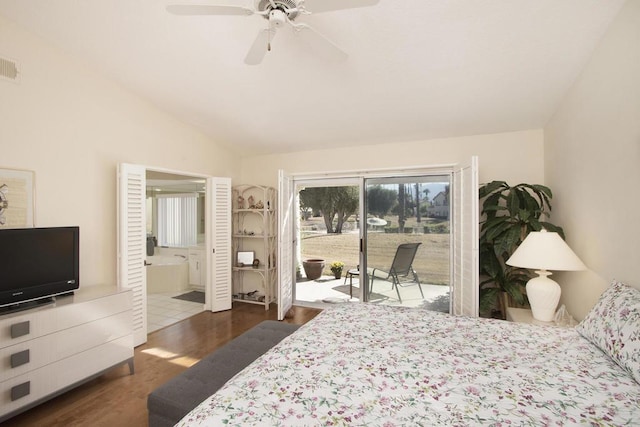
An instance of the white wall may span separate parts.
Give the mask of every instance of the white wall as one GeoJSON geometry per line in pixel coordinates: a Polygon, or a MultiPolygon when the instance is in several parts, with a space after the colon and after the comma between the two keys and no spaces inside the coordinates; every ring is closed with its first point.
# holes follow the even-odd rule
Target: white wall
{"type": "Polygon", "coordinates": [[[640,0],[628,0],[595,52],[589,63],[562,103],[545,129],[545,181],[555,192],[553,220],[564,227],[569,244],[591,270],[581,273],[558,273],[557,278],[563,289],[562,301],[576,318],[582,319],[612,279],[616,278],[640,289],[640,120],[640,0]]]}
{"type": "Polygon", "coordinates": [[[239,169],[239,158],[195,129],[175,119],[93,71],[89,66],[73,59],[0,16],[0,56],[18,61],[21,77],[19,83],[0,80],[0,167],[33,170],[36,175],[36,226],[79,225],[81,232],[81,286],[116,283],[116,167],[119,162],[135,163],[187,172],[233,177],[239,169]]]}
{"type": "Polygon", "coordinates": [[[479,155],[479,172],[480,182],[488,182],[492,180],[504,180],[513,185],[521,182],[536,183],[543,183],[543,130],[526,131],[412,142],[362,146],[268,155],[243,158],[241,179],[243,183],[267,185],[277,187],[278,169],[283,169],[289,173],[305,173],[339,171],[363,171],[398,167],[442,165],[468,162],[471,156],[479,155]]]}
{"type": "Polygon", "coordinates": [[[277,187],[277,170],[283,169],[290,173],[379,169],[383,168],[450,164],[468,161],[472,155],[479,155],[480,182],[484,183],[493,180],[504,180],[513,185],[523,182],[544,184],[543,130],[525,131],[401,143],[362,146],[268,155],[244,158],[242,162],[241,180],[245,183],[268,185],[277,187]]]}

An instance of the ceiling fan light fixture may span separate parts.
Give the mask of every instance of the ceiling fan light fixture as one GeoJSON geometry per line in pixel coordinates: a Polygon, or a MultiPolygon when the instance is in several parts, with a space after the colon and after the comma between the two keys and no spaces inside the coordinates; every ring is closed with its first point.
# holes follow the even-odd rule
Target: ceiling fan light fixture
{"type": "Polygon", "coordinates": [[[274,27],[279,28],[284,25],[287,21],[287,17],[284,12],[278,9],[274,9],[269,12],[269,20],[270,26],[274,27]]]}
{"type": "Polygon", "coordinates": [[[281,11],[289,20],[293,20],[297,17],[299,13],[298,6],[298,2],[294,0],[256,0],[255,10],[259,12],[267,12],[262,15],[267,19],[269,19],[269,15],[271,11],[277,10],[281,11]]]}

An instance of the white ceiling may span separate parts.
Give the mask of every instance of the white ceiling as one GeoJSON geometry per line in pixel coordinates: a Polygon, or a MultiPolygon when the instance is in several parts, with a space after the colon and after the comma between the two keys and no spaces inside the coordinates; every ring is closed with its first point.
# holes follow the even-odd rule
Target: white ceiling
{"type": "MultiPolygon", "coordinates": [[[[300,16],[295,20],[313,26],[350,54],[345,62],[331,62],[313,54],[289,28],[280,29],[263,63],[253,67],[242,62],[258,31],[267,24],[260,16],[176,16],[165,12],[166,4],[189,3],[179,0],[0,0],[1,14],[75,56],[82,58],[121,84],[179,118],[202,129],[216,141],[248,154],[273,153],[342,146],[416,140],[542,128],[585,64],[625,0],[381,0],[377,6],[300,16]]],[[[196,0],[190,3],[253,6],[252,0],[196,0]]],[[[307,0],[307,8],[312,10],[312,3],[324,0],[307,0]]]]}

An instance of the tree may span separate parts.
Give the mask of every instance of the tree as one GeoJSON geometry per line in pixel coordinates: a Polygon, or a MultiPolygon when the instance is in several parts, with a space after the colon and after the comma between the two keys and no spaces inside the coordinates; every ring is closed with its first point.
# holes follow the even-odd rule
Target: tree
{"type": "Polygon", "coordinates": [[[385,188],[380,185],[376,185],[367,189],[367,211],[381,218],[390,211],[397,199],[397,194],[395,191],[385,188]]]}
{"type": "Polygon", "coordinates": [[[399,210],[398,212],[399,232],[402,233],[404,232],[404,228],[406,217],[406,205],[405,184],[399,184],[398,190],[398,206],[399,210]]]}
{"type": "Polygon", "coordinates": [[[350,216],[357,212],[359,205],[358,187],[311,187],[300,191],[300,205],[301,209],[310,209],[321,212],[327,229],[327,233],[342,233],[343,226],[350,216]],[[332,226],[335,218],[337,226],[332,226]]]}
{"type": "Polygon", "coordinates": [[[420,184],[416,182],[415,187],[416,193],[415,212],[417,224],[421,222],[420,203],[420,184]]]}

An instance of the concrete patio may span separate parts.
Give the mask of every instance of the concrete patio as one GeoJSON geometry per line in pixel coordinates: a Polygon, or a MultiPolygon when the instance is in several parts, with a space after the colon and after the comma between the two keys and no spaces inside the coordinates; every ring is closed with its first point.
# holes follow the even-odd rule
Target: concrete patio
{"type": "MultiPolygon", "coordinates": [[[[424,300],[421,295],[417,283],[408,283],[400,285],[400,295],[403,302],[399,302],[396,290],[392,288],[391,282],[375,279],[373,286],[373,291],[368,302],[389,305],[411,307],[422,307],[436,311],[449,312],[449,294],[450,290],[449,286],[422,284],[424,300]]],[[[350,291],[349,280],[343,277],[336,279],[332,276],[322,276],[318,279],[309,281],[305,279],[300,280],[296,283],[295,304],[316,307],[321,307],[333,303],[356,302],[360,301],[360,294],[359,277],[353,277],[353,285],[350,291]]]]}

